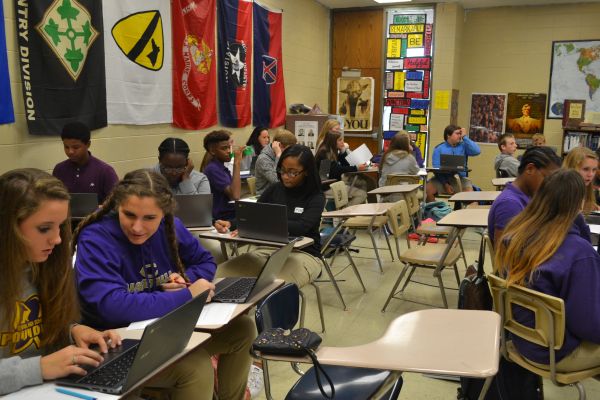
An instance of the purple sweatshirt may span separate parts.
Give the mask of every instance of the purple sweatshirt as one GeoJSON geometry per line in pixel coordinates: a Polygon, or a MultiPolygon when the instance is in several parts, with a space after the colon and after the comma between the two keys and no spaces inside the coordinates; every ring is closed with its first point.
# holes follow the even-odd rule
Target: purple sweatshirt
{"type": "MultiPolygon", "coordinates": [[[[82,230],[77,243],[76,272],[78,289],[85,323],[99,329],[114,328],[125,326],[132,322],[163,316],[192,298],[191,293],[188,289],[164,292],[159,288],[162,283],[168,282],[170,273],[177,271],[170,256],[163,220],[156,233],[141,245],[134,245],[127,238],[120,227],[117,215],[112,213],[82,230]]],[[[202,278],[212,282],[216,269],[214,259],[185,228],[179,219],[175,218],[176,232],[179,248],[179,255],[186,269],[186,274],[192,282],[202,278]]]]}
{"type": "MultiPolygon", "coordinates": [[[[583,238],[578,226],[574,224],[564,241],[555,254],[538,268],[534,274],[533,279],[528,286],[533,289],[563,299],[565,303],[566,322],[565,341],[561,349],[556,351],[556,358],[557,362],[569,354],[583,341],[587,341],[600,344],[600,256],[593,248],[590,243],[583,238]]],[[[524,356],[533,361],[545,364],[549,363],[548,352],[546,348],[522,340],[512,335],[513,343],[524,356]]],[[[520,307],[514,307],[515,319],[529,327],[533,327],[533,313],[520,307]]]]}

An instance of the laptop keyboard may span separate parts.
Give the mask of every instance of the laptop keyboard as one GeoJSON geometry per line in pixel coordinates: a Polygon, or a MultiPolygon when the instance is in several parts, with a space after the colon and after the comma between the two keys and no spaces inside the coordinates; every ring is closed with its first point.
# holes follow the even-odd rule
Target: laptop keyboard
{"type": "Polygon", "coordinates": [[[80,383],[111,387],[117,387],[125,380],[136,355],[138,346],[135,346],[116,359],[112,362],[101,367],[90,373],[79,381],[80,383]]]}
{"type": "MultiPolygon", "coordinates": [[[[222,291],[219,292],[215,295],[214,300],[220,300],[237,299],[241,298],[244,299],[247,297],[255,283],[256,278],[250,277],[244,277],[240,278],[236,278],[236,282],[232,284],[222,291]]],[[[217,283],[217,288],[219,286],[217,283]]]]}

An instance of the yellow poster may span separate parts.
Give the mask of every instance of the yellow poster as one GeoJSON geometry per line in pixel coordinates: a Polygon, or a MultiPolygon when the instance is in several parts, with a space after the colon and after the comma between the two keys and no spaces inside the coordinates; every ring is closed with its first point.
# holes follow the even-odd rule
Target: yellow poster
{"type": "Polygon", "coordinates": [[[414,116],[409,116],[408,121],[409,124],[414,125],[424,125],[427,123],[427,119],[426,117],[414,116]]]}
{"type": "Polygon", "coordinates": [[[388,39],[387,44],[387,57],[390,58],[400,58],[401,54],[401,39],[388,39]]]}
{"type": "Polygon", "coordinates": [[[390,25],[389,28],[389,33],[392,34],[419,33],[425,32],[424,31],[424,24],[412,24],[410,25],[390,25]]]}
{"type": "Polygon", "coordinates": [[[421,116],[425,115],[425,110],[423,109],[412,109],[410,113],[412,114],[410,115],[421,115],[421,116]]]}
{"type": "Polygon", "coordinates": [[[394,72],[394,90],[404,90],[405,72],[394,72]]]}
{"type": "Polygon", "coordinates": [[[409,34],[408,37],[408,48],[418,48],[423,47],[423,35],[419,34],[409,34]]]}
{"type": "Polygon", "coordinates": [[[434,109],[441,109],[446,110],[449,108],[450,98],[450,91],[448,90],[436,90],[434,93],[434,109]]]}

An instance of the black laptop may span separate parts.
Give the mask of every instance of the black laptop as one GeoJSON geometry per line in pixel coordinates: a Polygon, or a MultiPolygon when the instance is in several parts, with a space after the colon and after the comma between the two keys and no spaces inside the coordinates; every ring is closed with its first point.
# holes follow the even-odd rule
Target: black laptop
{"type": "Polygon", "coordinates": [[[296,238],[289,238],[288,231],[287,208],[285,205],[253,202],[241,201],[236,201],[235,206],[238,234],[242,238],[254,239],[282,243],[287,243],[292,239],[296,238]]]}
{"type": "Polygon", "coordinates": [[[263,266],[258,277],[237,277],[225,278],[216,284],[215,294],[212,299],[213,302],[232,303],[244,303],[268,286],[273,283],[283,266],[294,246],[295,240],[291,242],[271,254],[263,266]]]}
{"type": "Polygon", "coordinates": [[[77,219],[81,219],[87,216],[92,213],[97,209],[99,204],[98,199],[98,195],[95,193],[70,193],[70,206],[71,218],[77,219]]]}
{"type": "Polygon", "coordinates": [[[174,196],[177,203],[175,214],[182,222],[186,228],[208,227],[212,227],[212,215],[213,195],[209,193],[210,194],[179,194],[174,196]]]}
{"type": "Polygon", "coordinates": [[[465,170],[466,157],[462,155],[440,154],[440,169],[451,169],[460,171],[465,170]]]}
{"type": "Polygon", "coordinates": [[[121,394],[126,392],[142,379],[160,367],[170,359],[185,349],[193,332],[208,295],[208,291],[206,291],[146,327],[140,340],[124,339],[121,346],[115,349],[109,349],[108,354],[103,354],[104,362],[97,368],[81,366],[88,371],[87,376],[71,375],[56,381],[58,385],[77,387],[112,394],[121,394]]]}

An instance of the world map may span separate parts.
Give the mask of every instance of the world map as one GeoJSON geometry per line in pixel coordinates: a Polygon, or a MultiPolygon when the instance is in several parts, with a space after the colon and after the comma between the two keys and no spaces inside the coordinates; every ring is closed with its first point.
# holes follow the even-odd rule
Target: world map
{"type": "Polygon", "coordinates": [[[585,111],[600,112],[600,40],[598,41],[562,41],[553,43],[552,67],[548,113],[548,118],[561,118],[563,114],[563,103],[565,99],[586,100],[585,111]]]}

